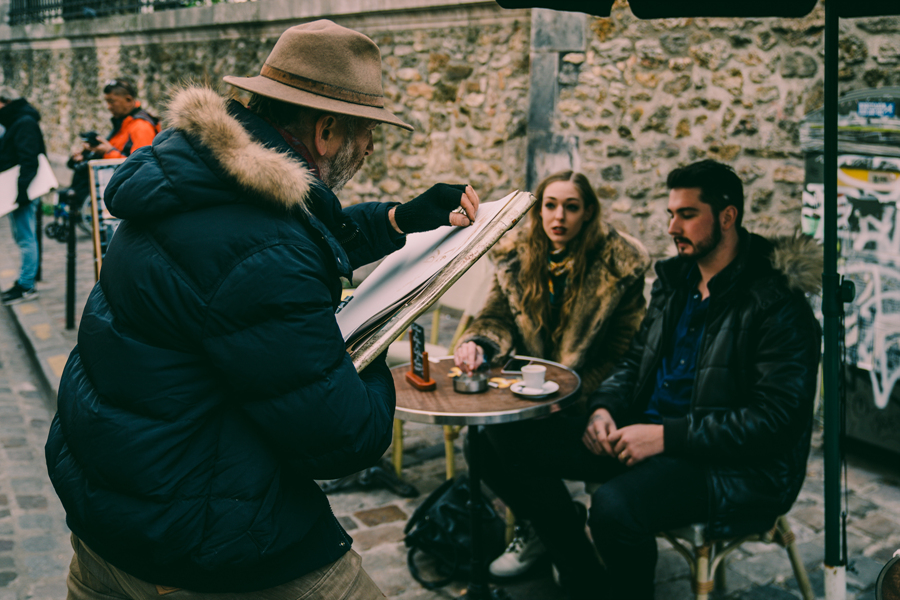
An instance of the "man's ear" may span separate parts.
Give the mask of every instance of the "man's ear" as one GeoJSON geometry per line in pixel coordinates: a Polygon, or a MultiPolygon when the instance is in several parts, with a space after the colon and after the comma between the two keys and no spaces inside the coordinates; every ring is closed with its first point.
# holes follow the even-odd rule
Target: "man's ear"
{"type": "Polygon", "coordinates": [[[731,204],[722,209],[719,214],[720,225],[723,230],[727,230],[735,227],[737,216],[737,208],[731,204]]]}
{"type": "Polygon", "coordinates": [[[336,150],[340,147],[340,142],[337,130],[338,121],[332,114],[324,114],[316,121],[315,128],[315,149],[318,154],[323,157],[329,157],[331,152],[336,150]]]}

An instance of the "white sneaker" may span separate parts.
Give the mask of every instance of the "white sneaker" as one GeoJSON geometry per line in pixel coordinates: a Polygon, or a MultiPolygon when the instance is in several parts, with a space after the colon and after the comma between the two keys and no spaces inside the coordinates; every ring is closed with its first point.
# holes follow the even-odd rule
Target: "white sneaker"
{"type": "Polygon", "coordinates": [[[526,522],[516,527],[514,538],[505,551],[490,564],[489,570],[492,575],[499,578],[509,578],[518,576],[526,572],[543,558],[547,552],[545,547],[530,524],[526,522]]]}

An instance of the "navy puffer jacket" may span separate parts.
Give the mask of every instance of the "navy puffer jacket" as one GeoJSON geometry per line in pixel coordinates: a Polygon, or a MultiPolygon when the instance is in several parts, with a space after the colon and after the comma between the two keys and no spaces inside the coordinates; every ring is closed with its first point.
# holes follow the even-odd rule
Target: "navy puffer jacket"
{"type": "Polygon", "coordinates": [[[174,97],[169,116],[175,127],[160,134],[151,146],[137,150],[117,171],[106,192],[111,212],[124,220],[111,243],[99,281],[90,295],[80,326],[78,344],[66,364],[46,451],[50,478],[66,510],[69,528],[93,550],[117,567],[148,582],[203,592],[246,592],[279,585],[338,559],[352,544],[314,480],[339,477],[372,465],[390,444],[395,395],[389,371],[381,360],[357,375],[333,315],[342,291],[339,277],[402,246],[405,238],[390,229],[386,204],[368,203],[342,211],[336,197],[311,175],[305,164],[271,127],[239,105],[202,88],[188,88],[174,97]]]}

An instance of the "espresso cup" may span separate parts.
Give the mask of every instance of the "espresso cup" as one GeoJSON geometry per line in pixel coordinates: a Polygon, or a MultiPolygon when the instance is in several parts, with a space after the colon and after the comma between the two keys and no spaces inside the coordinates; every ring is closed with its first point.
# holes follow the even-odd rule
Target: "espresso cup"
{"type": "Polygon", "coordinates": [[[543,388],[546,371],[546,367],[542,365],[527,365],[522,367],[521,371],[524,383],[527,388],[531,388],[539,390],[543,388]]]}

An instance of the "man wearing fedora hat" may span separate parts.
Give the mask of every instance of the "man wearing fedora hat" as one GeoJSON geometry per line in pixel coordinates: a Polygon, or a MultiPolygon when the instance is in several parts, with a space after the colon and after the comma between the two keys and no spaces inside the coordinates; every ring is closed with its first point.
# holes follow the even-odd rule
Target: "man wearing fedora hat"
{"type": "Polygon", "coordinates": [[[406,234],[450,224],[464,226],[473,222],[480,201],[471,187],[439,184],[407,203],[363,203],[343,210],[335,194],[373,152],[372,131],[380,122],[412,129],[384,107],[379,49],[368,37],[325,20],[293,27],[281,36],[257,78],[225,77],[226,82],[253,92],[248,108],[204,88],[190,87],[175,94],[167,112],[171,126],[120,166],[105,192],[110,211],[123,221],[108,249],[102,273],[83,312],[78,343],[66,366],[46,450],[50,478],[66,510],[75,553],[68,578],[69,598],[203,598],[223,592],[231,599],[369,599],[381,597],[315,480],[338,478],[374,464],[390,444],[395,395],[391,376],[382,359],[356,374],[333,315],[341,297],[340,277],[403,246],[406,234]]]}

